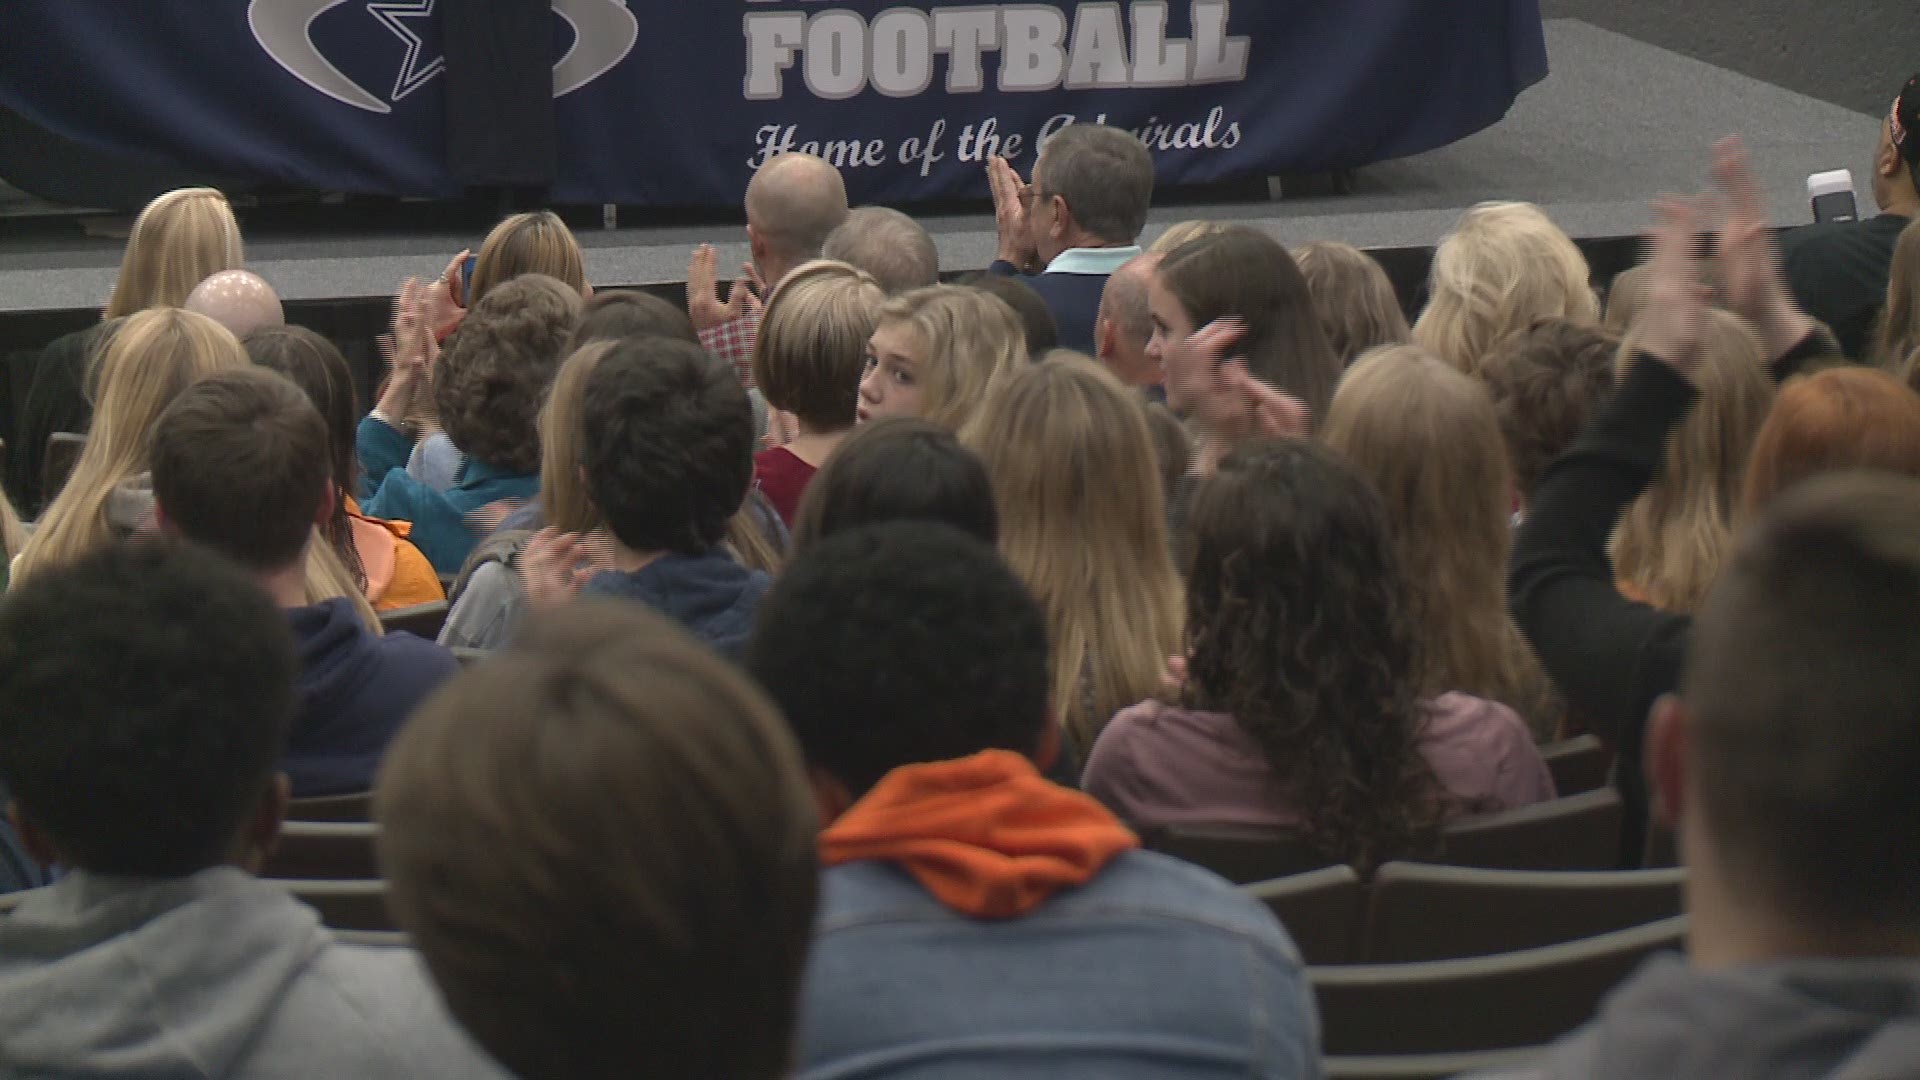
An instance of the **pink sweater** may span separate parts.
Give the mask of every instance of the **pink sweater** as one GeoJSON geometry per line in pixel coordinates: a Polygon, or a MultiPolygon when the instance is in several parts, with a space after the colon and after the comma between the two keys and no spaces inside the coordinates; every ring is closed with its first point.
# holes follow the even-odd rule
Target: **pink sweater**
{"type": "MultiPolygon", "coordinates": [[[[1187,710],[1150,700],[1120,712],[1105,728],[1093,747],[1082,777],[1082,787],[1136,827],[1213,824],[1284,827],[1299,822],[1302,812],[1276,796],[1267,759],[1258,744],[1228,715],[1187,710]]],[[[1474,813],[1505,810],[1553,798],[1556,792],[1548,769],[1519,715],[1503,705],[1457,692],[1433,700],[1420,749],[1445,789],[1474,813]]]]}

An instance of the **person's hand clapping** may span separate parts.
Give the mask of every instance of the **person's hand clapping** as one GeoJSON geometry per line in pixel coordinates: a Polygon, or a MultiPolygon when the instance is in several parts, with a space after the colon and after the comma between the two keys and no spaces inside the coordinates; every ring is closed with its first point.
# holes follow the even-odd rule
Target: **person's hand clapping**
{"type": "Polygon", "coordinates": [[[1273,388],[1251,374],[1243,358],[1228,356],[1231,349],[1245,334],[1245,325],[1236,319],[1228,318],[1214,321],[1173,346],[1166,363],[1170,385],[1177,378],[1179,386],[1168,386],[1204,433],[1195,460],[1195,471],[1206,473],[1238,443],[1251,439],[1302,439],[1310,436],[1312,420],[1306,405],[1297,398],[1273,388]]]}
{"type": "Polygon", "coordinates": [[[466,314],[462,294],[467,284],[465,263],[472,253],[464,249],[453,257],[442,274],[425,292],[425,313],[429,327],[439,335],[455,326],[466,314]]]}
{"type": "Polygon", "coordinates": [[[1709,288],[1703,285],[1693,256],[1700,210],[1694,200],[1666,197],[1655,201],[1656,225],[1650,237],[1651,249],[1646,297],[1631,334],[1641,351],[1651,355],[1691,381],[1697,368],[1706,319],[1709,288]]]}
{"type": "Polygon", "coordinates": [[[741,275],[733,281],[725,303],[718,298],[717,252],[711,245],[700,245],[691,255],[687,274],[688,314],[696,329],[703,331],[710,330],[742,316],[762,310],[764,286],[751,263],[743,264],[741,275]]]}
{"type": "Polygon", "coordinates": [[[1731,136],[1714,145],[1712,171],[1726,212],[1717,243],[1718,274],[1724,301],[1730,310],[1748,320],[1761,335],[1769,356],[1780,356],[1811,332],[1815,324],[1796,304],[1783,271],[1780,254],[1751,165],[1749,156],[1738,136],[1731,136]]]}
{"type": "Polygon", "coordinates": [[[602,561],[593,538],[548,527],[541,530],[531,538],[517,560],[516,565],[529,606],[537,610],[559,606],[575,598],[581,589],[601,568],[602,561]]]}
{"type": "Polygon", "coordinates": [[[427,290],[416,279],[408,278],[396,299],[392,333],[384,344],[390,365],[389,377],[374,410],[377,417],[399,430],[409,433],[413,430],[412,415],[420,395],[429,384],[431,366],[438,358],[438,348],[428,311],[427,290]]]}
{"type": "Polygon", "coordinates": [[[988,160],[987,171],[993,200],[998,238],[997,259],[1007,262],[1023,272],[1029,270],[1038,257],[1028,227],[1028,205],[1024,194],[1026,186],[1010,163],[1003,156],[994,156],[988,160]]]}

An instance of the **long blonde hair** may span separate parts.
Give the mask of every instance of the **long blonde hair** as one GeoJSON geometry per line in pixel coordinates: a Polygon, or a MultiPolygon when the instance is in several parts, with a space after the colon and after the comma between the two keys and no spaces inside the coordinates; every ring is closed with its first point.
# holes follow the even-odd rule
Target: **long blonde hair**
{"type": "Polygon", "coordinates": [[[526,274],[541,274],[558,279],[577,293],[584,295],[586,291],[584,257],[576,239],[562,219],[552,212],[543,210],[512,215],[503,220],[489,233],[475,259],[474,269],[468,284],[467,305],[470,309],[501,283],[526,274]]]}
{"type": "Polygon", "coordinates": [[[1142,403],[1100,364],[1077,355],[1057,354],[1017,372],[992,394],[963,439],[985,462],[1000,519],[999,548],[1006,561],[1031,589],[1047,615],[1051,646],[1052,702],[1077,748],[1084,752],[1116,711],[1158,694],[1167,659],[1181,644],[1184,613],[1182,588],[1171,558],[1160,475],[1142,403]]]}
{"type": "Polygon", "coordinates": [[[181,306],[199,283],[212,274],[242,267],[244,255],[239,227],[225,196],[212,188],[187,188],[170,191],[153,199],[137,218],[129,237],[115,285],[103,313],[103,319],[114,319],[157,306],[181,306]]]}
{"type": "Polygon", "coordinates": [[[17,513],[9,500],[4,494],[0,492],[0,554],[9,560],[22,551],[26,542],[26,533],[17,513]]]}
{"type": "Polygon", "coordinates": [[[1341,242],[1318,241],[1293,250],[1292,254],[1306,281],[1321,328],[1345,368],[1370,348],[1407,343],[1411,331],[1392,284],[1378,262],[1357,248],[1341,242]]]}
{"type": "MultiPolygon", "coordinates": [[[[1700,400],[1669,440],[1663,469],[1646,491],[1627,509],[1614,532],[1610,548],[1616,575],[1626,591],[1658,608],[1689,613],[1702,602],[1733,542],[1732,523],[1752,445],[1772,406],[1774,391],[1761,342],[1742,318],[1713,309],[1706,324],[1700,364],[1693,378],[1700,400]]],[[[1619,351],[1616,372],[1622,377],[1640,347],[1631,335],[1619,351]]]]}
{"type": "Polygon", "coordinates": [[[1472,374],[1495,342],[1543,317],[1560,317],[1589,324],[1598,320],[1598,303],[1590,283],[1590,268],[1577,246],[1537,207],[1529,203],[1487,202],[1468,210],[1436,250],[1430,274],[1428,303],[1412,330],[1412,341],[1460,370],[1472,374]]]}
{"type": "Polygon", "coordinates": [[[1873,355],[1867,359],[1896,374],[1905,372],[1907,358],[1920,348],[1920,218],[1903,228],[1896,243],[1890,266],[1888,291],[1875,340],[1873,355]]]}
{"type": "Polygon", "coordinates": [[[175,308],[153,308],[128,317],[98,361],[95,384],[98,394],[90,434],[68,481],[44,513],[15,570],[14,581],[23,580],[41,568],[61,566],[109,542],[113,535],[107,512],[108,499],[118,486],[149,470],[150,433],[163,410],[190,385],[215,372],[248,366],[249,360],[235,336],[210,318],[175,308]]]}
{"type": "Polygon", "coordinates": [[[876,325],[903,324],[916,343],[916,375],[922,382],[922,418],[959,433],[996,385],[1028,363],[1024,326],[1009,304],[995,296],[966,286],[938,285],[914,290],[888,301],[879,311],[876,325]]]}
{"type": "Polygon", "coordinates": [[[1149,253],[1164,254],[1193,241],[1218,234],[1228,228],[1230,222],[1211,219],[1191,219],[1172,224],[1155,239],[1147,249],[1149,253]]]}
{"type": "Polygon", "coordinates": [[[1416,346],[1394,346],[1367,353],[1349,371],[1336,392],[1323,433],[1326,442],[1358,467],[1383,498],[1410,583],[1408,606],[1418,633],[1417,689],[1423,698],[1456,691],[1493,699],[1515,708],[1542,735],[1552,735],[1560,714],[1544,676],[1507,613],[1505,579],[1510,542],[1511,473],[1494,405],[1484,386],[1416,346]]]}

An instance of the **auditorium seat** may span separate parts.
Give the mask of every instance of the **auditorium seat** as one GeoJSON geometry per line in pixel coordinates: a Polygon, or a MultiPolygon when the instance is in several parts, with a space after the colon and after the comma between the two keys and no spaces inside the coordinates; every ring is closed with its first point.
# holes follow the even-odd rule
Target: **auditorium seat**
{"type": "Polygon", "coordinates": [[[1537,1063],[1546,1053],[1544,1046],[1518,1049],[1468,1053],[1334,1057],[1325,1058],[1322,1063],[1326,1080],[1441,1080],[1467,1074],[1520,1069],[1537,1063]]]}
{"type": "Polygon", "coordinates": [[[1446,827],[1442,862],[1448,865],[1525,870],[1605,870],[1619,867],[1622,806],[1618,793],[1608,786],[1604,788],[1498,813],[1464,819],[1446,827]]]}
{"type": "Polygon", "coordinates": [[[1554,779],[1557,795],[1564,797],[1591,791],[1608,784],[1613,756],[1594,735],[1582,735],[1543,746],[1539,749],[1554,779]]]}
{"type": "Polygon", "coordinates": [[[1682,914],[1685,870],[1617,871],[1509,871],[1395,862],[1380,866],[1369,891],[1358,959],[1365,963],[1396,963],[1472,957],[1559,944],[1650,923],[1682,914]]]}
{"type": "Polygon", "coordinates": [[[1244,885],[1293,876],[1334,865],[1338,862],[1313,850],[1298,833],[1267,828],[1235,826],[1162,826],[1138,830],[1146,848],[1202,866],[1234,883],[1244,885]]]}
{"type": "Polygon", "coordinates": [[[277,847],[267,861],[262,877],[285,879],[369,880],[381,877],[374,856],[374,841],[378,834],[378,827],[369,823],[289,821],[283,826],[277,847]]]}
{"type": "Polygon", "coordinates": [[[405,933],[396,931],[364,931],[336,930],[333,936],[339,944],[372,947],[397,948],[409,947],[410,941],[405,933]]]}
{"type": "Polygon", "coordinates": [[[371,820],[371,792],[360,792],[348,794],[294,799],[290,801],[287,816],[288,821],[323,822],[366,822],[371,820]]]}
{"type": "Polygon", "coordinates": [[[1539,1046],[1568,1033],[1591,1018],[1603,997],[1652,953],[1682,946],[1687,923],[1685,916],[1556,946],[1474,958],[1402,964],[1378,964],[1309,968],[1322,1020],[1323,1053],[1336,1056],[1456,1053],[1539,1046]]]}
{"type": "Polygon", "coordinates": [[[1294,940],[1307,964],[1346,964],[1354,960],[1364,894],[1362,881],[1352,867],[1339,865],[1250,886],[1246,891],[1273,911],[1294,940]]]}
{"type": "Polygon", "coordinates": [[[440,600],[382,612],[378,616],[386,633],[407,632],[429,641],[436,640],[450,610],[447,601],[440,600]]]}
{"type": "Polygon", "coordinates": [[[396,929],[386,905],[387,883],[377,880],[284,880],[276,882],[318,912],[324,925],[337,930],[372,931],[392,931],[396,929]]]}

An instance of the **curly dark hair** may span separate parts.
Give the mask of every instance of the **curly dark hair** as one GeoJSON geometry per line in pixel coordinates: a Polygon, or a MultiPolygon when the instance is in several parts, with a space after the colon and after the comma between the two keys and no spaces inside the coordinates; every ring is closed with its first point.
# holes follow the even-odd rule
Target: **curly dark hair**
{"type": "Polygon", "coordinates": [[[1286,804],[1300,808],[1306,841],[1330,856],[1364,867],[1423,849],[1447,811],[1441,786],[1418,747],[1427,716],[1413,681],[1417,644],[1413,623],[1402,603],[1404,577],[1380,500],[1352,467],[1318,444],[1291,443],[1247,445],[1230,455],[1194,498],[1188,590],[1189,675],[1183,694],[1185,707],[1229,714],[1263,748],[1286,804]]]}
{"type": "Polygon", "coordinates": [[[447,340],[434,376],[434,397],[441,424],[456,447],[472,459],[519,476],[539,472],[540,444],[536,419],[547,392],[564,358],[582,309],[578,292],[556,279],[531,273],[508,281],[486,293],[447,340]]]}

